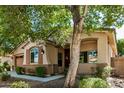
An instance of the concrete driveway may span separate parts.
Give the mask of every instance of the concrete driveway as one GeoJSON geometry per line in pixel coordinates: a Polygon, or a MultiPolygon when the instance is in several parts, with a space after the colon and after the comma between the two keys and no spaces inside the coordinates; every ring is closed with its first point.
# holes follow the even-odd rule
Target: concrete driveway
{"type": "Polygon", "coordinates": [[[8,71],[8,72],[11,76],[12,77],[24,79],[37,81],[42,82],[46,82],[54,80],[59,79],[64,77],[64,75],[58,75],[46,77],[45,78],[33,76],[25,75],[19,75],[14,71],[8,71]]]}

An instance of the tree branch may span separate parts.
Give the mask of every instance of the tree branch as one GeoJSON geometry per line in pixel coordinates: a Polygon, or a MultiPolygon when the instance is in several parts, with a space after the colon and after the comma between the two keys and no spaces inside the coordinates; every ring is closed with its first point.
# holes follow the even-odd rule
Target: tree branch
{"type": "Polygon", "coordinates": [[[83,17],[85,17],[88,11],[88,5],[86,5],[84,6],[83,17]]]}

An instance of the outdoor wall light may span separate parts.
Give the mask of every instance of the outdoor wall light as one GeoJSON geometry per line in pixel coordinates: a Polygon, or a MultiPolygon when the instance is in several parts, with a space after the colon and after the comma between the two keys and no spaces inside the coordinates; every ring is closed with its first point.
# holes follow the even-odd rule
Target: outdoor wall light
{"type": "Polygon", "coordinates": [[[44,54],[44,50],[42,48],[41,53],[42,54],[44,54]]]}

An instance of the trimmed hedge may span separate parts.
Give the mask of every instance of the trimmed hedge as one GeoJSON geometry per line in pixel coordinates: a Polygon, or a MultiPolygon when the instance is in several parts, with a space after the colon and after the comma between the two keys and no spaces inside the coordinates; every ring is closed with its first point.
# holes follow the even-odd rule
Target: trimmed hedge
{"type": "Polygon", "coordinates": [[[7,72],[4,72],[0,73],[0,79],[1,81],[5,81],[9,79],[11,77],[10,74],[7,73],[7,72]]]}
{"type": "Polygon", "coordinates": [[[64,76],[66,76],[68,72],[68,68],[65,68],[64,71],[64,76]]]}
{"type": "Polygon", "coordinates": [[[88,77],[90,78],[84,78],[80,80],[79,85],[80,88],[108,88],[109,86],[107,82],[107,81],[104,80],[100,78],[88,77]]]}
{"type": "Polygon", "coordinates": [[[35,68],[36,76],[40,77],[44,77],[45,75],[45,67],[37,67],[35,68]]]}
{"type": "Polygon", "coordinates": [[[3,63],[3,67],[8,71],[10,71],[10,66],[7,61],[3,63]]]}
{"type": "Polygon", "coordinates": [[[96,68],[97,72],[96,73],[96,77],[98,77],[104,79],[105,79],[110,76],[112,69],[110,66],[105,66],[104,68],[98,67],[96,68]]]}
{"type": "Polygon", "coordinates": [[[19,74],[24,74],[25,72],[25,68],[21,67],[16,67],[16,73],[19,74]]]}

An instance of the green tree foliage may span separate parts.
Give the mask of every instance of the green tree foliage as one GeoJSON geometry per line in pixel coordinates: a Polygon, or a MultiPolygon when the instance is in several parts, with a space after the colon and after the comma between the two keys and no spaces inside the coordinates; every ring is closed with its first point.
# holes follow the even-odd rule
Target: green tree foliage
{"type": "Polygon", "coordinates": [[[48,40],[48,38],[53,40],[57,42],[55,43],[62,44],[62,46],[67,39],[65,38],[69,37],[70,34],[72,30],[71,25],[71,17],[70,13],[66,10],[64,6],[0,6],[0,14],[1,12],[0,19],[0,51],[1,55],[12,51],[12,49],[16,47],[19,44],[28,38],[32,38],[30,39],[35,40],[41,39],[48,40]]]}
{"type": "Polygon", "coordinates": [[[26,6],[0,6],[0,15],[1,13],[0,18],[0,51],[1,55],[5,54],[6,53],[11,52],[14,47],[15,49],[15,45],[16,47],[20,42],[24,41],[27,37],[27,36],[26,32],[27,34],[30,30],[30,26],[29,23],[27,19],[28,19],[27,11],[26,10],[26,6]]]}
{"type": "Polygon", "coordinates": [[[124,55],[124,39],[121,39],[117,41],[118,54],[121,56],[124,55]]]}
{"type": "Polygon", "coordinates": [[[32,32],[30,36],[33,40],[41,39],[41,38],[45,40],[51,39],[55,41],[56,43],[60,44],[65,42],[67,37],[69,36],[71,31],[72,31],[71,24],[71,15],[69,11],[65,9],[65,6],[29,6],[28,8],[30,12],[29,11],[30,19],[32,22],[32,32]]]}
{"type": "MultiPolygon", "coordinates": [[[[66,41],[67,40],[66,38],[70,36],[70,34],[72,31],[72,24],[73,26],[72,16],[71,12],[64,6],[0,6],[0,38],[0,50],[1,52],[0,53],[3,54],[7,52],[9,52],[14,48],[20,43],[27,39],[29,37],[30,37],[34,40],[39,39],[45,39],[51,38],[55,40],[56,42],[60,44],[66,41]]],[[[123,18],[124,12],[123,6],[89,6],[88,12],[84,22],[84,28],[86,32],[91,30],[93,31],[96,29],[107,27],[121,27],[121,26],[124,22],[124,16],[123,18]]],[[[81,8],[81,14],[83,9],[84,8],[81,8]]]]}
{"type": "Polygon", "coordinates": [[[103,28],[108,28],[112,27],[116,28],[114,27],[118,28],[121,27],[124,23],[124,8],[123,6],[115,5],[117,6],[113,5],[101,5],[103,6],[99,5],[95,5],[97,6],[90,6],[88,7],[88,11],[87,16],[86,16],[84,25],[86,30],[93,30],[103,28]]]}

